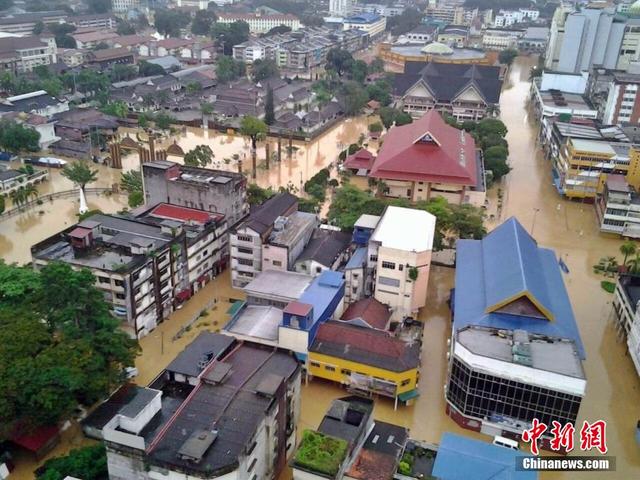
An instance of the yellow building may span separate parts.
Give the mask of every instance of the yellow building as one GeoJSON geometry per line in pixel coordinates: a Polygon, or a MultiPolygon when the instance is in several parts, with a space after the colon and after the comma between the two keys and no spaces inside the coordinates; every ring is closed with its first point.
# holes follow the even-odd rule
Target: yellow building
{"type": "Polygon", "coordinates": [[[613,173],[625,175],[629,169],[631,144],[569,138],[554,162],[554,168],[558,188],[561,193],[570,198],[594,200],[597,193],[602,193],[608,174],[613,173]]]}
{"type": "Polygon", "coordinates": [[[420,347],[417,343],[408,344],[386,332],[367,327],[340,321],[330,321],[320,325],[313,344],[309,349],[307,369],[310,375],[338,383],[357,393],[368,395],[376,394],[394,398],[395,402],[407,402],[418,396],[417,388],[420,360],[420,347]]]}
{"type": "Polygon", "coordinates": [[[629,153],[629,165],[626,177],[628,184],[633,187],[636,191],[640,191],[640,145],[635,145],[630,148],[629,153]]]}

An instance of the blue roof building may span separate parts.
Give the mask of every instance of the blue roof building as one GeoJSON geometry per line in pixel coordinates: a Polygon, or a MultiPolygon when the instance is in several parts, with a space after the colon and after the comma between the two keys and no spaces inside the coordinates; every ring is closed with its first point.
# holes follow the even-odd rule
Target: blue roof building
{"type": "Polygon", "coordinates": [[[553,250],[539,247],[535,241],[515,218],[511,217],[481,240],[458,240],[457,245],[457,259],[455,283],[455,297],[453,307],[455,330],[471,325],[513,330],[519,329],[538,334],[570,339],[574,341],[582,359],[586,356],[568,295],[561,275],[558,260],[553,250]]]}
{"type": "MultiPolygon", "coordinates": [[[[556,255],[552,250],[540,247],[515,218],[510,218],[481,240],[458,240],[457,245],[457,258],[454,294],[452,298],[453,322],[452,350],[446,394],[448,414],[464,428],[517,438],[536,419],[549,425],[555,420],[562,424],[575,423],[586,388],[586,379],[582,365],[585,352],[556,255]]],[[[549,438],[542,439],[542,447],[548,446],[549,438]]]]}
{"type": "Polygon", "coordinates": [[[538,473],[534,471],[516,471],[516,458],[524,455],[520,452],[503,447],[449,433],[444,433],[439,446],[433,467],[432,476],[441,480],[538,480],[538,473]]]}

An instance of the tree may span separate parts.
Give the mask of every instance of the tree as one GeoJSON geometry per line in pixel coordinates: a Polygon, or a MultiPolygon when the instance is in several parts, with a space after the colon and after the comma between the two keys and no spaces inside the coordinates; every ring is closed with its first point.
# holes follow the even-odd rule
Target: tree
{"type": "Polygon", "coordinates": [[[167,37],[179,37],[182,29],[188,26],[191,20],[188,14],[175,10],[162,9],[155,9],[155,27],[159,33],[167,37]]]}
{"type": "Polygon", "coordinates": [[[6,204],[5,198],[4,196],[0,196],[0,215],[5,212],[6,204]]]}
{"type": "Polygon", "coordinates": [[[417,27],[420,23],[423,17],[423,13],[414,8],[407,8],[402,14],[387,18],[386,29],[391,32],[392,35],[397,36],[404,34],[417,27]]]}
{"type": "Polygon", "coordinates": [[[41,148],[39,146],[40,134],[35,130],[13,121],[4,120],[0,120],[0,148],[15,154],[17,154],[23,151],[36,152],[41,148]]]}
{"type": "Polygon", "coordinates": [[[412,123],[412,117],[408,114],[401,110],[390,107],[382,107],[378,112],[382,122],[385,128],[389,128],[393,125],[400,126],[412,123]]]}
{"type": "Polygon", "coordinates": [[[359,84],[353,81],[349,81],[342,84],[338,93],[338,98],[343,110],[346,115],[357,115],[362,109],[368,101],[368,96],[366,90],[359,84]]]}
{"type": "Polygon", "coordinates": [[[368,127],[369,132],[374,133],[380,133],[383,129],[383,125],[379,122],[375,122],[371,124],[368,127]]]}
{"type": "Polygon", "coordinates": [[[164,75],[166,74],[164,68],[157,64],[148,62],[149,61],[141,60],[138,63],[138,75],[141,77],[164,75]]]}
{"type": "Polygon", "coordinates": [[[118,82],[132,79],[136,77],[138,73],[138,69],[134,65],[116,64],[111,69],[109,73],[110,80],[113,82],[118,82]]]}
{"type": "Polygon", "coordinates": [[[96,13],[100,14],[109,12],[112,8],[111,4],[111,0],[84,0],[87,6],[90,13],[96,13]]]}
{"type": "Polygon", "coordinates": [[[260,82],[266,79],[273,77],[279,76],[279,72],[278,67],[275,61],[271,59],[259,59],[253,62],[252,69],[253,78],[255,82],[260,82]]]}
{"type": "Polygon", "coordinates": [[[191,32],[195,35],[207,35],[210,33],[212,24],[216,22],[217,18],[216,14],[211,10],[198,10],[196,13],[191,25],[191,32]]]}
{"type": "Polygon", "coordinates": [[[350,70],[353,64],[354,60],[350,52],[346,50],[337,47],[333,47],[327,54],[327,62],[325,68],[328,70],[333,70],[339,75],[337,76],[342,76],[345,72],[350,70]]]}
{"type": "Polygon", "coordinates": [[[0,441],[5,441],[18,426],[25,431],[43,425],[52,425],[68,418],[79,403],[91,405],[112,391],[122,380],[123,367],[132,365],[137,351],[136,342],[119,329],[119,322],[110,315],[108,306],[101,291],[95,287],[95,278],[89,270],[74,270],[67,264],[52,262],[39,271],[0,262],[0,383],[4,386],[0,391],[0,441]]]}
{"type": "Polygon", "coordinates": [[[128,203],[131,208],[134,208],[144,203],[144,197],[141,170],[129,170],[131,171],[121,173],[120,187],[128,193],[128,203]]]}
{"type": "Polygon", "coordinates": [[[117,27],[116,31],[118,35],[134,35],[136,32],[134,25],[127,21],[120,18],[117,18],[117,27]]]}
{"type": "Polygon", "coordinates": [[[125,102],[121,101],[115,101],[102,106],[100,109],[100,111],[108,115],[111,115],[120,118],[127,118],[129,110],[128,106],[125,102]]]}
{"type": "Polygon", "coordinates": [[[264,120],[267,125],[272,125],[275,121],[274,102],[274,98],[273,89],[269,86],[266,97],[265,102],[265,115],[264,120]]]}
{"type": "Polygon", "coordinates": [[[162,130],[168,130],[171,126],[176,120],[174,117],[166,113],[160,112],[154,116],[154,122],[156,127],[162,130]]]}
{"type": "Polygon", "coordinates": [[[37,476],[37,480],[60,480],[68,477],[81,478],[85,480],[105,480],[108,476],[107,459],[105,446],[102,444],[98,444],[72,450],[67,456],[58,457],[47,460],[43,466],[36,472],[37,476]]]}
{"type": "Polygon", "coordinates": [[[515,49],[507,49],[500,51],[498,59],[500,63],[507,65],[511,65],[515,59],[518,55],[518,51],[515,49]]]}
{"type": "Polygon", "coordinates": [[[41,21],[39,21],[35,23],[32,33],[34,34],[32,35],[38,35],[42,34],[45,28],[45,24],[41,21]]]}
{"type": "Polygon", "coordinates": [[[301,15],[300,20],[302,24],[309,27],[316,26],[316,27],[325,25],[324,24],[324,19],[322,16],[316,15],[301,15]]]}
{"type": "Polygon", "coordinates": [[[224,55],[231,55],[233,52],[233,46],[248,40],[250,31],[249,26],[245,21],[238,21],[233,23],[228,24],[217,22],[212,25],[210,33],[212,37],[216,41],[218,45],[222,45],[224,55]]]}
{"type": "Polygon", "coordinates": [[[392,100],[391,97],[391,85],[385,80],[379,79],[373,83],[366,86],[366,90],[369,98],[369,100],[374,100],[380,102],[382,106],[386,106],[390,104],[392,100]]]}
{"type": "Polygon", "coordinates": [[[271,36],[276,35],[287,33],[291,31],[291,28],[285,25],[280,25],[270,29],[268,32],[263,35],[263,37],[267,37],[271,36]]]}
{"type": "Polygon", "coordinates": [[[252,175],[255,179],[257,168],[256,161],[257,151],[256,153],[257,145],[257,141],[265,137],[268,131],[268,125],[256,117],[248,116],[244,116],[241,121],[240,128],[240,133],[244,136],[249,137],[251,141],[252,153],[252,175]]]}
{"type": "Polygon", "coordinates": [[[477,123],[476,130],[479,137],[484,137],[491,134],[495,134],[499,135],[504,138],[508,132],[507,128],[503,122],[497,119],[490,118],[486,118],[477,123]]]}
{"type": "Polygon", "coordinates": [[[60,24],[51,24],[47,25],[47,29],[54,35],[57,48],[76,48],[76,42],[74,38],[69,35],[76,30],[76,26],[66,23],[60,24]]]}
{"type": "Polygon", "coordinates": [[[186,153],[184,157],[184,163],[187,165],[199,167],[205,167],[213,162],[214,153],[211,148],[207,145],[198,145],[193,149],[186,153]]]}
{"type": "Polygon", "coordinates": [[[98,177],[98,169],[92,169],[88,162],[81,160],[65,165],[60,174],[71,181],[80,188],[80,190],[84,193],[85,186],[96,181],[98,177]]]}
{"type": "Polygon", "coordinates": [[[380,73],[384,72],[385,65],[384,61],[379,57],[375,57],[371,62],[368,67],[370,72],[373,73],[380,73]]]}
{"type": "Polygon", "coordinates": [[[351,64],[351,68],[350,75],[353,80],[359,83],[363,84],[366,79],[368,72],[368,66],[364,61],[360,60],[356,60],[351,64]]]}
{"type": "Polygon", "coordinates": [[[634,241],[626,240],[619,248],[620,252],[624,255],[623,265],[627,265],[627,260],[630,255],[632,255],[636,254],[637,250],[637,246],[635,242],[634,241]]]}
{"type": "Polygon", "coordinates": [[[217,80],[223,83],[229,82],[238,78],[245,74],[245,63],[234,60],[232,57],[227,56],[223,56],[218,59],[216,67],[217,80]]]}
{"type": "Polygon", "coordinates": [[[263,203],[270,198],[276,194],[271,187],[266,188],[262,188],[255,184],[248,184],[247,189],[247,200],[250,205],[259,205],[263,203]]]}

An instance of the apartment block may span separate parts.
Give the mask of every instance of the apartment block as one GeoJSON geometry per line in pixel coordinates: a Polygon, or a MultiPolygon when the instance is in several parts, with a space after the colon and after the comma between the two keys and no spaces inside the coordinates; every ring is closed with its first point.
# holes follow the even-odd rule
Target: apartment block
{"type": "Polygon", "coordinates": [[[85,433],[104,442],[107,450],[107,461],[110,480],[149,480],[163,478],[266,480],[277,479],[296,448],[296,426],[300,412],[301,369],[297,361],[290,353],[271,347],[236,340],[224,335],[204,331],[175,358],[155,381],[147,387],[124,385],[82,422],[85,433]]]}
{"type": "Polygon", "coordinates": [[[231,253],[232,285],[237,288],[241,288],[254,279],[259,272],[270,269],[286,271],[294,269],[294,264],[310,240],[318,221],[315,215],[298,211],[297,197],[285,192],[276,195],[254,209],[246,220],[231,231],[230,242],[231,253]]]}
{"type": "Polygon", "coordinates": [[[167,203],[223,214],[230,228],[247,215],[249,211],[246,195],[246,179],[242,174],[226,171],[187,166],[168,161],[145,162],[142,167],[146,204],[167,203]]]}
{"type": "Polygon", "coordinates": [[[264,15],[257,13],[220,13],[216,22],[223,23],[233,23],[239,21],[246,22],[249,26],[250,32],[256,34],[266,33],[273,28],[280,26],[286,26],[295,31],[301,28],[300,20],[296,16],[289,14],[264,15]]]}
{"type": "MultiPolygon", "coordinates": [[[[452,300],[453,324],[446,391],[447,413],[461,426],[487,434],[518,438],[535,418],[548,425],[553,421],[575,425],[587,383],[582,365],[585,353],[555,252],[539,246],[515,218],[510,218],[481,240],[458,240],[455,288],[452,300]]],[[[549,448],[549,437],[543,436],[542,447],[549,448]]]]}
{"type": "Polygon", "coordinates": [[[76,268],[88,268],[96,278],[96,285],[103,293],[113,315],[123,320],[125,328],[133,337],[140,338],[148,334],[172,312],[225,267],[227,254],[227,224],[223,215],[167,204],[158,204],[134,217],[97,214],[33,246],[31,250],[34,266],[38,268],[52,261],[62,261],[76,268]]]}
{"type": "Polygon", "coordinates": [[[0,38],[0,72],[5,71],[15,74],[21,74],[31,72],[36,66],[46,66],[57,62],[56,43],[53,37],[49,38],[32,36],[7,36],[0,38]]]}
{"type": "Polygon", "coordinates": [[[369,38],[375,38],[381,35],[385,31],[386,25],[386,17],[381,16],[373,13],[363,13],[348,17],[343,20],[343,30],[359,30],[369,35],[369,38]]]}
{"type": "Polygon", "coordinates": [[[623,175],[615,174],[608,174],[602,194],[597,196],[595,204],[597,217],[600,224],[600,232],[613,233],[629,238],[640,238],[640,197],[637,192],[627,181],[623,175]]]}

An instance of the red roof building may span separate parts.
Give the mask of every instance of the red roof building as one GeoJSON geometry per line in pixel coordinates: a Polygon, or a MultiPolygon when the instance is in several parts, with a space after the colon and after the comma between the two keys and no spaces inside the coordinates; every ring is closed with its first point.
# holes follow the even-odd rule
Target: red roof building
{"type": "Polygon", "coordinates": [[[149,214],[155,217],[186,222],[192,222],[202,224],[215,219],[222,218],[222,215],[213,213],[209,213],[202,210],[163,203],[155,207],[149,214]]]}
{"type": "Polygon", "coordinates": [[[355,171],[355,173],[362,170],[369,172],[373,165],[375,158],[373,154],[368,150],[363,148],[351,155],[346,158],[343,165],[347,169],[355,171]]]}
{"type": "Polygon", "coordinates": [[[453,203],[484,203],[484,171],[473,137],[466,132],[446,124],[438,112],[432,109],[413,123],[390,129],[371,170],[370,176],[384,181],[387,185],[386,196],[398,198],[407,198],[412,201],[429,200],[441,195],[453,203]]]}
{"type": "Polygon", "coordinates": [[[388,330],[391,313],[388,306],[371,297],[360,300],[350,305],[341,316],[341,320],[346,321],[352,321],[361,320],[372,328],[383,330],[388,330]]]}

